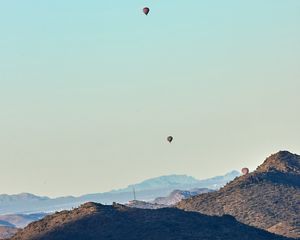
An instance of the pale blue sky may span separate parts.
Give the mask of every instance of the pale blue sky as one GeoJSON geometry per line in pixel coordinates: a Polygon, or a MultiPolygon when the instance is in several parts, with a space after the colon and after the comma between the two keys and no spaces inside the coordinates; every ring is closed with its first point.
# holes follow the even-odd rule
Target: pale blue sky
{"type": "Polygon", "coordinates": [[[204,1],[197,0],[123,1],[18,0],[0,1],[0,133],[1,193],[31,192],[37,194],[53,196],[99,192],[122,187],[150,177],[173,173],[186,174],[201,178],[210,177],[247,166],[253,169],[271,153],[282,149],[286,149],[300,154],[299,134],[300,130],[300,0],[204,1]],[[174,143],[169,146],[164,139],[170,134],[174,136],[174,143]],[[143,6],[149,6],[152,10],[147,17],[142,14],[143,6]]]}

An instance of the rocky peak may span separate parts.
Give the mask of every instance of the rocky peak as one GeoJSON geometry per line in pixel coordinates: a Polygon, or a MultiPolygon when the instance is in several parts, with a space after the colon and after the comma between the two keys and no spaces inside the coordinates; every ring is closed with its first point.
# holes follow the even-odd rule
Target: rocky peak
{"type": "Polygon", "coordinates": [[[264,163],[257,168],[257,171],[260,172],[277,171],[285,173],[292,173],[299,174],[300,172],[300,156],[295,154],[293,154],[288,151],[281,151],[277,153],[272,155],[265,160],[264,163]]]}

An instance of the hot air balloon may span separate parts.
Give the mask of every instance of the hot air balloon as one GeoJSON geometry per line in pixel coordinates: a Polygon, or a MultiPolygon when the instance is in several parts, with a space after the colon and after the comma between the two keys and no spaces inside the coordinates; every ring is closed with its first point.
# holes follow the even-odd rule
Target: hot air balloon
{"type": "Polygon", "coordinates": [[[170,144],[173,140],[173,137],[172,136],[169,136],[168,135],[167,140],[170,144]]]}
{"type": "Polygon", "coordinates": [[[147,7],[143,8],[143,11],[145,15],[148,15],[150,11],[151,10],[147,7]]]}
{"type": "Polygon", "coordinates": [[[243,175],[247,175],[249,173],[249,169],[247,168],[242,168],[241,172],[242,172],[243,175]]]}

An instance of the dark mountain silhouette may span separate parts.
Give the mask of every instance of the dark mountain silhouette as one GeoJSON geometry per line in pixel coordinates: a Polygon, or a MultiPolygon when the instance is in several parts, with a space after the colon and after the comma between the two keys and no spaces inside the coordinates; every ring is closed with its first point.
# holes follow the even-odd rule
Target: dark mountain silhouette
{"type": "Polygon", "coordinates": [[[287,151],[282,151],[267,158],[263,164],[257,168],[257,170],[247,175],[239,177],[234,180],[218,191],[210,193],[202,194],[180,202],[176,207],[190,211],[197,211],[204,214],[213,215],[220,215],[228,214],[234,216],[237,220],[246,224],[270,231],[271,232],[295,238],[300,237],[300,156],[291,153],[287,151]]]}
{"type": "Polygon", "coordinates": [[[65,211],[46,217],[42,220],[32,223],[12,237],[11,240],[105,240],[122,240],[126,239],[135,240],[197,240],[195,239],[208,240],[218,239],[227,240],[280,240],[289,239],[284,237],[275,235],[271,233],[242,224],[238,222],[231,216],[216,217],[208,216],[193,212],[187,212],[174,208],[167,208],[154,210],[130,208],[123,205],[115,204],[112,206],[106,206],[94,203],[86,203],[79,208],[71,211],[65,211]]]}

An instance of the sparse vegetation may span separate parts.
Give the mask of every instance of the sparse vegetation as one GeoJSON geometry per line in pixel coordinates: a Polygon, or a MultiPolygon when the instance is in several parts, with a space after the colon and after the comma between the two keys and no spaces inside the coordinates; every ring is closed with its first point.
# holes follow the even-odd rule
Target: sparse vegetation
{"type": "Polygon", "coordinates": [[[155,210],[130,208],[122,205],[116,204],[112,206],[106,206],[94,203],[88,203],[83,205],[79,208],[71,211],[65,211],[49,216],[38,222],[33,223],[15,235],[11,240],[102,240],[122,240],[126,239],[135,240],[194,240],[198,239],[205,240],[217,239],[228,240],[283,240],[288,238],[274,235],[265,231],[254,228],[240,223],[231,216],[215,217],[208,216],[193,212],[187,212],[174,208],[167,208],[155,210]]]}
{"type": "Polygon", "coordinates": [[[244,223],[276,233],[295,238],[300,237],[300,156],[284,151],[273,155],[266,160],[262,165],[258,167],[256,171],[248,175],[239,177],[218,191],[200,195],[184,201],[180,202],[177,206],[182,209],[190,211],[197,211],[204,214],[221,216],[225,214],[229,214],[236,217],[236,219],[244,223]]]}

